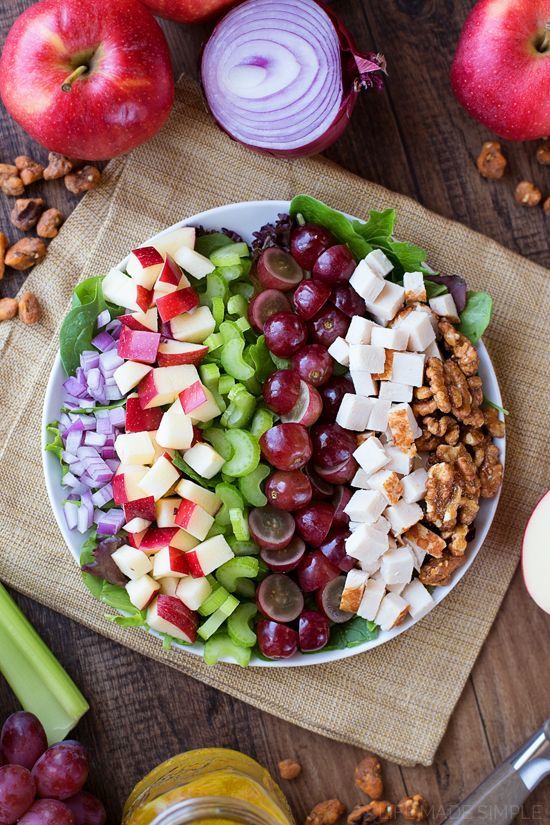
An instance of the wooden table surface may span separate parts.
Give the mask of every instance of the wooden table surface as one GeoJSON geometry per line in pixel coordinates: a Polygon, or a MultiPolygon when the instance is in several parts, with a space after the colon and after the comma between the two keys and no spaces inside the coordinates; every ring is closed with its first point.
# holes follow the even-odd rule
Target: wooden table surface
{"type": "MultiPolygon", "coordinates": [[[[333,4],[363,47],[386,54],[390,73],[385,94],[363,96],[347,134],[328,153],[333,160],[364,177],[411,196],[434,211],[464,223],[543,265],[550,266],[549,222],[540,209],[524,209],[513,198],[514,184],[523,178],[537,182],[547,196],[550,192],[550,171],[534,162],[535,144],[504,144],[510,165],[505,179],[494,183],[480,179],[474,163],[482,142],[492,136],[466,116],[452,96],[448,79],[451,57],[471,0],[339,0],[333,4]]],[[[93,756],[91,788],[106,802],[110,823],[119,822],[122,805],[134,783],[152,767],[181,750],[213,745],[235,747],[256,757],[275,773],[277,760],[295,755],[305,766],[302,779],[284,785],[299,821],[316,802],[337,795],[350,807],[362,799],[351,778],[361,751],[305,732],[108,641],[28,599],[16,599],[86,695],[93,708],[74,733],[89,746],[93,756]]],[[[409,792],[422,792],[432,803],[435,824],[550,715],[550,620],[528,598],[518,572],[456,709],[432,768],[386,766],[388,796],[395,800],[409,792]]],[[[172,50],[176,72],[196,73],[198,46],[208,31],[208,26],[189,28],[163,22],[172,50]]],[[[2,110],[0,128],[0,163],[25,152],[43,160],[46,156],[2,110]]],[[[518,823],[550,823],[550,782],[546,782],[532,795],[517,819],[518,823]]],[[[77,202],[58,181],[43,188],[48,202],[68,214],[77,202]]],[[[16,16],[31,4],[31,0],[15,0],[0,5],[0,36],[4,38],[16,16]]],[[[8,272],[0,285],[0,296],[14,295],[25,279],[23,273],[8,272]]],[[[0,226],[14,241],[18,235],[9,222],[10,201],[4,197],[0,200],[0,226]]],[[[0,682],[0,718],[18,706],[4,682],[0,682]]]]}

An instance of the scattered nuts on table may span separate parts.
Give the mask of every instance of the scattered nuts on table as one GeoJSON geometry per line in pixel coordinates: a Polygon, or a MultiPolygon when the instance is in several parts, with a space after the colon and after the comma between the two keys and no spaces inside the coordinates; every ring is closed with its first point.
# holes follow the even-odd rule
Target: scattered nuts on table
{"type": "Polygon", "coordinates": [[[10,220],[14,226],[22,231],[28,231],[36,225],[45,205],[44,199],[40,198],[17,199],[12,210],[10,220]]]}
{"type": "Polygon", "coordinates": [[[500,179],[504,174],[507,164],[507,159],[502,153],[500,143],[495,141],[488,141],[483,143],[481,151],[477,159],[476,163],[478,170],[482,177],[489,179],[500,179]]]}
{"type": "Polygon", "coordinates": [[[0,186],[4,194],[11,197],[17,197],[24,194],[24,183],[18,175],[4,176],[0,180],[0,186]]]}
{"type": "Polygon", "coordinates": [[[361,760],[355,769],[355,783],[360,789],[374,800],[378,800],[382,798],[384,791],[381,764],[379,758],[371,754],[361,760]]]}
{"type": "Polygon", "coordinates": [[[405,820],[412,822],[423,822],[427,820],[430,809],[428,802],[419,794],[415,794],[415,795],[403,798],[398,804],[398,809],[405,820]]]}
{"type": "Polygon", "coordinates": [[[541,190],[533,183],[529,181],[522,181],[516,186],[515,193],[515,199],[520,204],[527,207],[534,207],[538,205],[542,198],[541,190]]]}
{"type": "Polygon", "coordinates": [[[55,152],[50,152],[48,156],[48,164],[43,173],[44,180],[53,180],[63,177],[72,171],[74,167],[72,160],[62,155],[55,152]]]}
{"type": "Polygon", "coordinates": [[[333,798],[317,804],[312,810],[305,821],[305,825],[334,825],[346,812],[346,808],[340,800],[333,798]]]}
{"type": "Polygon", "coordinates": [[[10,177],[18,175],[18,170],[16,166],[11,164],[0,163],[0,180],[10,177]]]}
{"type": "Polygon", "coordinates": [[[88,191],[97,187],[101,178],[101,173],[97,167],[87,165],[78,170],[65,176],[64,181],[67,189],[74,194],[79,194],[88,191]]]}
{"type": "Polygon", "coordinates": [[[46,254],[47,248],[44,242],[38,238],[31,237],[29,238],[22,238],[7,250],[5,260],[5,265],[20,271],[26,270],[43,260],[46,254]]]}
{"type": "Polygon", "coordinates": [[[394,819],[396,815],[396,808],[395,804],[387,801],[372,801],[369,804],[355,807],[347,818],[348,825],[382,825],[394,819]]]}
{"type": "Polygon", "coordinates": [[[9,247],[9,242],[7,236],[2,232],[0,232],[0,280],[4,277],[5,269],[5,256],[6,252],[9,247]]]}
{"type": "Polygon", "coordinates": [[[16,299],[10,298],[2,298],[0,301],[0,321],[7,320],[14,318],[17,314],[18,310],[18,303],[16,299]]]}
{"type": "Polygon", "coordinates": [[[25,292],[19,300],[18,306],[19,316],[23,323],[30,325],[36,323],[40,318],[41,310],[39,302],[36,296],[30,292],[25,292]]]}
{"type": "Polygon", "coordinates": [[[30,156],[22,155],[15,158],[15,164],[22,181],[25,186],[29,185],[43,178],[44,169],[43,165],[35,161],[30,156]]]}
{"type": "Polygon", "coordinates": [[[58,235],[59,228],[62,224],[64,220],[64,217],[60,210],[53,208],[49,208],[42,213],[37,225],[37,235],[43,238],[53,238],[58,235]]]}
{"type": "Polygon", "coordinates": [[[543,203],[543,209],[544,213],[546,216],[550,216],[550,197],[547,197],[543,203]]]}
{"type": "Polygon", "coordinates": [[[279,773],[282,779],[291,781],[295,779],[302,773],[302,767],[300,763],[293,759],[286,759],[278,762],[279,773]]]}
{"type": "Polygon", "coordinates": [[[539,164],[544,165],[550,165],[550,138],[546,138],[542,142],[537,149],[536,154],[536,158],[539,164]]]}

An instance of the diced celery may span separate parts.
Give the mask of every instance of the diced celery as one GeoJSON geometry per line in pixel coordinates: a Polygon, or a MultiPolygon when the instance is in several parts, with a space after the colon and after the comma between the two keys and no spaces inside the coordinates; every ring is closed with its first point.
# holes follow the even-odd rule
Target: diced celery
{"type": "Polygon", "coordinates": [[[240,282],[236,283],[232,283],[231,290],[233,294],[242,296],[248,301],[250,301],[254,294],[254,287],[251,283],[247,282],[240,282]]]}
{"type": "Polygon", "coordinates": [[[210,352],[220,349],[224,344],[224,339],[220,333],[212,333],[205,339],[204,343],[208,348],[210,352]]]}
{"type": "Polygon", "coordinates": [[[245,332],[251,329],[251,326],[249,322],[246,317],[241,317],[237,319],[236,324],[242,332],[245,332]]]}
{"type": "Polygon", "coordinates": [[[259,382],[264,382],[269,375],[274,371],[274,361],[265,341],[265,336],[262,335],[258,337],[257,341],[249,346],[247,352],[251,362],[255,368],[255,376],[259,382]]]}
{"type": "Polygon", "coordinates": [[[231,524],[230,514],[230,510],[235,509],[244,510],[244,502],[240,493],[232,484],[224,482],[217,485],[215,489],[216,494],[222,501],[222,505],[215,517],[217,523],[223,525],[227,525],[231,524]]]}
{"type": "Polygon", "coordinates": [[[212,313],[217,329],[223,321],[225,316],[225,307],[223,298],[216,296],[212,299],[212,313]]]}
{"type": "Polygon", "coordinates": [[[250,540],[246,541],[238,541],[234,536],[230,536],[227,540],[235,556],[254,555],[259,555],[260,549],[255,543],[250,540]]]}
{"type": "Polygon", "coordinates": [[[237,580],[241,578],[253,579],[257,576],[259,569],[259,563],[258,559],[252,556],[239,556],[231,559],[219,567],[215,572],[216,579],[230,593],[234,592],[236,588],[237,580]]]}
{"type": "Polygon", "coordinates": [[[35,714],[42,722],[50,744],[63,740],[89,708],[84,697],[0,583],[0,670],[24,709],[35,714]]]}
{"type": "Polygon", "coordinates": [[[238,645],[233,642],[227,634],[220,633],[213,636],[207,640],[204,646],[204,660],[205,664],[212,666],[218,663],[221,659],[233,659],[240,667],[248,667],[251,657],[251,648],[238,645]]]}
{"type": "Polygon", "coordinates": [[[254,395],[248,392],[243,385],[237,384],[229,393],[229,398],[230,402],[221,420],[222,425],[229,428],[245,428],[250,422],[256,408],[257,400],[254,395]]]}
{"type": "Polygon", "coordinates": [[[243,477],[254,471],[258,466],[260,458],[260,451],[258,440],[246,430],[236,429],[231,429],[226,432],[226,437],[230,444],[233,450],[233,454],[226,462],[222,470],[226,476],[233,478],[243,477]]]}
{"type": "Polygon", "coordinates": [[[231,614],[239,605],[239,600],[230,594],[223,603],[198,629],[198,635],[205,641],[209,639],[221,626],[231,614]]]}
{"type": "Polygon", "coordinates": [[[231,315],[235,315],[245,317],[247,316],[248,308],[248,303],[245,297],[241,295],[237,294],[230,297],[227,302],[227,312],[231,315]]]}
{"type": "Polygon", "coordinates": [[[267,465],[260,463],[254,471],[247,475],[238,479],[238,486],[246,502],[255,507],[264,507],[267,503],[267,498],[263,492],[260,485],[270,475],[271,470],[267,465]]]}
{"type": "Polygon", "coordinates": [[[214,580],[213,590],[199,608],[198,613],[204,617],[208,617],[217,611],[224,603],[229,596],[228,591],[214,580]]]}
{"type": "Polygon", "coordinates": [[[214,297],[220,298],[224,303],[228,295],[228,288],[226,282],[222,276],[215,270],[207,275],[206,280],[206,290],[201,296],[201,304],[212,308],[212,302],[214,297]]]}
{"type": "MultiPolygon", "coordinates": [[[[241,248],[241,244],[228,244],[212,252],[210,256],[210,261],[217,267],[234,266],[240,264],[240,258],[245,256],[240,255],[241,248]]],[[[248,247],[247,249],[246,255],[248,255],[248,247]]]]}
{"type": "Polygon", "coordinates": [[[263,434],[273,426],[274,422],[274,415],[264,408],[260,408],[256,412],[252,420],[250,427],[250,431],[253,435],[255,437],[259,439],[263,434]]]}
{"type": "Polygon", "coordinates": [[[230,391],[235,385],[235,379],[231,376],[226,375],[222,375],[219,382],[219,386],[218,388],[221,395],[227,395],[230,391]]]}
{"type": "Polygon", "coordinates": [[[245,599],[254,600],[256,591],[256,586],[254,581],[250,579],[243,578],[239,578],[236,584],[235,595],[240,599],[245,599]]]}
{"type": "Polygon", "coordinates": [[[257,614],[257,609],[255,604],[251,603],[239,604],[239,606],[228,619],[227,624],[227,631],[230,638],[236,645],[247,647],[254,647],[257,637],[255,632],[250,628],[250,623],[257,614]]]}
{"type": "Polygon", "coordinates": [[[205,539],[209,539],[214,537],[217,535],[226,535],[232,531],[230,525],[223,525],[215,521],[210,528],[205,539]]]}
{"type": "Polygon", "coordinates": [[[215,232],[197,237],[195,244],[195,250],[205,257],[209,257],[216,250],[224,247],[233,243],[233,241],[226,235],[223,233],[215,232]]]}
{"type": "Polygon", "coordinates": [[[220,332],[222,336],[225,344],[231,340],[236,339],[241,340],[243,336],[241,330],[237,326],[235,321],[229,320],[225,320],[220,326],[220,332]]]}
{"type": "MultiPolygon", "coordinates": [[[[220,355],[221,364],[227,373],[240,381],[246,381],[254,376],[254,369],[243,359],[243,354],[245,343],[244,338],[233,338],[225,342],[220,355]]],[[[227,322],[221,325],[223,327],[227,322]]]]}
{"type": "Polygon", "coordinates": [[[224,279],[228,283],[233,282],[237,280],[243,276],[243,267],[241,262],[240,264],[232,266],[224,266],[219,270],[224,279]]]}
{"type": "Polygon", "coordinates": [[[209,389],[213,384],[215,387],[220,378],[220,371],[218,366],[214,364],[202,364],[199,368],[199,373],[202,383],[209,389]]]}
{"type": "Polygon", "coordinates": [[[248,521],[245,514],[241,508],[230,508],[229,515],[232,528],[235,538],[241,541],[245,541],[250,538],[250,534],[248,526],[248,521]]]}
{"type": "Polygon", "coordinates": [[[242,277],[243,279],[247,277],[251,271],[252,267],[252,260],[249,258],[243,258],[241,261],[242,277]]]}
{"type": "Polygon", "coordinates": [[[206,431],[204,433],[204,437],[226,462],[228,460],[233,456],[233,448],[225,432],[221,428],[211,427],[206,431]]]}

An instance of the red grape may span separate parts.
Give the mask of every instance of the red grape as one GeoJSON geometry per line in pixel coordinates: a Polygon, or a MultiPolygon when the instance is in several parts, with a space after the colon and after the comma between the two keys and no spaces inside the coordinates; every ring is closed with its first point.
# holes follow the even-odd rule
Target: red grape
{"type": "Polygon", "coordinates": [[[280,416],[283,423],[298,423],[305,427],[309,427],[316,423],[320,417],[323,408],[321,396],[315,387],[306,381],[300,379],[300,392],[298,400],[289,412],[280,416]]]}
{"type": "Polygon", "coordinates": [[[290,250],[294,258],[302,268],[308,271],[312,270],[318,258],[329,248],[337,243],[336,238],[325,228],[321,226],[310,224],[306,224],[303,226],[297,227],[292,231],[290,245],[290,250]]]}
{"type": "Polygon", "coordinates": [[[336,490],[332,502],[332,504],[335,510],[334,517],[334,525],[337,526],[347,527],[350,520],[349,516],[344,511],[352,495],[352,492],[348,486],[340,485],[336,490]]]}
{"type": "Polygon", "coordinates": [[[348,247],[342,244],[332,246],[328,249],[319,257],[314,266],[312,271],[313,277],[331,284],[346,282],[350,279],[357,266],[356,262],[351,252],[348,247]]]}
{"type": "Polygon", "coordinates": [[[312,429],[311,436],[316,468],[320,467],[326,469],[334,468],[348,460],[357,448],[356,440],[353,434],[336,424],[318,424],[312,429]]]}
{"type": "Polygon", "coordinates": [[[324,541],[331,527],[334,516],[334,511],[331,505],[325,502],[314,502],[302,508],[295,513],[296,530],[303,540],[312,546],[317,547],[324,541]]]}
{"type": "Polygon", "coordinates": [[[75,825],[105,825],[107,817],[105,809],[102,803],[94,796],[87,792],[81,792],[66,800],[64,804],[72,811],[75,825]]]}
{"type": "Polygon", "coordinates": [[[260,556],[267,566],[271,569],[278,572],[288,572],[296,568],[300,562],[305,552],[305,543],[299,537],[294,536],[285,548],[278,550],[273,550],[265,548],[261,549],[260,556]]]}
{"type": "Polygon", "coordinates": [[[305,554],[298,568],[298,582],[303,592],[312,592],[318,590],[323,587],[330,581],[339,576],[339,570],[318,550],[305,554]]]}
{"type": "Polygon", "coordinates": [[[265,382],[263,388],[263,393],[264,399],[268,407],[278,414],[284,414],[289,412],[298,400],[300,392],[300,378],[298,374],[291,370],[277,370],[268,377],[265,382]]]}
{"type": "Polygon", "coordinates": [[[325,557],[334,565],[344,572],[349,572],[356,564],[355,560],[347,555],[345,545],[346,538],[350,535],[350,531],[343,529],[331,529],[326,538],[319,548],[325,557]]]}
{"type": "Polygon", "coordinates": [[[342,485],[350,483],[358,469],[358,462],[351,456],[343,462],[333,467],[327,468],[316,466],[314,468],[318,475],[324,480],[335,485],[342,485]]]}
{"type": "Polygon", "coordinates": [[[348,317],[334,306],[330,305],[323,308],[313,319],[310,323],[310,334],[314,341],[328,348],[338,337],[345,337],[351,322],[348,317]]]}
{"type": "Polygon", "coordinates": [[[299,470],[293,471],[277,471],[268,478],[265,488],[265,493],[269,502],[273,506],[284,510],[293,511],[308,504],[311,500],[312,496],[312,490],[311,483],[307,476],[299,470]]]}
{"type": "Polygon", "coordinates": [[[293,368],[303,380],[316,387],[326,383],[330,379],[333,369],[333,361],[326,347],[318,344],[312,344],[306,346],[301,349],[293,356],[292,363],[293,368]]]}
{"type": "Polygon", "coordinates": [[[330,626],[328,618],[324,615],[316,611],[306,610],[300,615],[298,624],[299,644],[301,651],[306,652],[312,652],[320,650],[326,646],[330,637],[330,626]]]}
{"type": "Polygon", "coordinates": [[[258,645],[262,654],[267,658],[278,659],[288,658],[298,651],[298,633],[293,629],[283,624],[277,622],[266,620],[261,620],[257,625],[256,630],[258,637],[258,645]]]}
{"type": "Polygon", "coordinates": [[[9,716],[4,723],[0,737],[0,752],[5,762],[14,765],[20,765],[31,770],[36,761],[48,748],[47,739],[43,726],[36,716],[29,712],[21,711],[9,716]]]}
{"type": "Polygon", "coordinates": [[[269,289],[262,292],[252,299],[248,310],[249,320],[252,326],[258,331],[263,332],[265,321],[274,314],[291,310],[290,302],[287,297],[283,292],[273,289],[269,289]]]}
{"type": "Polygon", "coordinates": [[[292,423],[284,423],[275,426],[266,431],[260,438],[260,445],[262,453],[268,462],[278,469],[283,470],[301,469],[309,460],[312,454],[312,444],[307,429],[300,424],[292,423]]]}
{"type": "Polygon", "coordinates": [[[351,381],[343,376],[333,376],[328,383],[324,385],[319,389],[323,403],[323,412],[321,418],[322,421],[334,421],[340,408],[341,402],[345,394],[349,393],[354,394],[354,387],[351,381]]]}
{"type": "Polygon", "coordinates": [[[273,621],[286,623],[295,620],[303,610],[304,604],[304,597],[298,585],[291,579],[282,573],[273,573],[262,580],[256,592],[256,600],[258,608],[266,617],[273,621]]]}
{"type": "Polygon", "coordinates": [[[367,312],[366,304],[359,294],[348,284],[340,284],[333,289],[331,299],[332,303],[342,312],[347,316],[351,318],[355,315],[365,316],[367,312]]]}
{"type": "Polygon", "coordinates": [[[341,597],[345,586],[346,576],[340,575],[325,583],[316,593],[316,601],[319,608],[333,623],[343,623],[349,621],[355,614],[340,610],[341,597]]]}
{"type": "Polygon", "coordinates": [[[303,346],[307,338],[307,330],[304,322],[291,312],[277,312],[266,320],[263,328],[266,343],[270,351],[277,356],[284,358],[291,356],[303,346]]]}
{"type": "Polygon", "coordinates": [[[74,815],[64,802],[53,799],[41,799],[36,801],[26,813],[19,821],[19,825],[77,825],[74,815]]]}
{"type": "Polygon", "coordinates": [[[37,796],[47,798],[64,800],[80,791],[87,780],[89,769],[89,762],[86,749],[79,743],[71,740],[67,740],[51,746],[40,758],[35,765],[32,772],[36,782],[37,790],[37,796]]]}
{"type": "Polygon", "coordinates": [[[0,767],[0,825],[12,825],[28,810],[35,798],[36,787],[34,779],[28,769],[21,766],[8,764],[0,767]]]}
{"type": "Polygon", "coordinates": [[[303,280],[296,289],[293,296],[293,303],[297,314],[305,320],[309,320],[315,316],[325,304],[331,295],[331,290],[328,284],[321,281],[309,280],[303,280]]]}
{"type": "Polygon", "coordinates": [[[256,268],[258,278],[262,286],[266,289],[274,288],[283,291],[288,291],[293,289],[304,277],[304,273],[302,269],[290,253],[276,247],[269,247],[263,251],[258,260],[256,268]]]}
{"type": "Polygon", "coordinates": [[[267,505],[261,508],[253,508],[249,514],[249,528],[253,539],[259,547],[278,550],[286,547],[292,538],[295,528],[295,523],[291,513],[267,505]]]}
{"type": "Polygon", "coordinates": [[[311,465],[306,466],[305,471],[311,483],[313,495],[312,497],[314,500],[330,498],[334,493],[334,487],[319,476],[311,465]]]}

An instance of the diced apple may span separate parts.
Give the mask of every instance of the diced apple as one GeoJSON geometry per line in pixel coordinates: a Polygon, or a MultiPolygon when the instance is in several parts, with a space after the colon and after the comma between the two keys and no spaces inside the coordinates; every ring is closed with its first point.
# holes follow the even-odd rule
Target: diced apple
{"type": "Polygon", "coordinates": [[[132,547],[136,548],[140,547],[143,539],[147,531],[147,528],[137,533],[130,533],[128,537],[128,542],[132,547]]]}
{"type": "Polygon", "coordinates": [[[189,574],[189,565],[186,557],[186,553],[172,546],[163,547],[154,557],[153,572],[153,578],[158,579],[168,577],[180,578],[189,574]]]}
{"type": "Polygon", "coordinates": [[[201,476],[206,479],[211,479],[219,472],[226,461],[208,444],[203,442],[198,442],[184,453],[184,459],[191,468],[201,476]]]}
{"type": "Polygon", "coordinates": [[[173,403],[181,391],[199,379],[198,373],[194,365],[187,364],[183,365],[154,368],[139,385],[138,392],[140,403],[143,409],[147,409],[173,403]]]}
{"type": "Polygon", "coordinates": [[[147,612],[147,622],[150,628],[158,632],[167,634],[188,643],[195,643],[197,636],[198,616],[191,611],[176,597],[165,595],[159,595],[149,606],[147,612]]]}
{"type": "Polygon", "coordinates": [[[117,349],[119,357],[148,364],[154,364],[156,361],[158,349],[160,342],[160,333],[139,331],[123,325],[122,327],[117,349]]]}
{"type": "Polygon", "coordinates": [[[116,369],[113,375],[115,381],[122,395],[127,395],[130,391],[136,387],[152,368],[149,364],[139,363],[136,361],[128,360],[116,369]]]}
{"type": "Polygon", "coordinates": [[[173,256],[180,248],[184,246],[194,250],[195,243],[196,231],[194,227],[179,227],[165,234],[160,238],[154,241],[154,245],[157,250],[164,254],[173,256]]]}
{"type": "Polygon", "coordinates": [[[155,454],[154,461],[155,461],[162,456],[164,456],[173,462],[174,450],[163,447],[158,444],[157,440],[158,430],[152,433],[152,437],[155,445],[155,454]]]}
{"type": "Polygon", "coordinates": [[[217,535],[200,544],[186,554],[190,572],[195,579],[209,574],[226,562],[233,558],[234,554],[224,536],[217,535]]]}
{"type": "Polygon", "coordinates": [[[199,380],[184,390],[179,394],[179,398],[182,408],[185,413],[189,414],[193,422],[209,422],[221,414],[220,410],[210,390],[202,385],[199,380]]]}
{"type": "Polygon", "coordinates": [[[181,246],[174,254],[174,258],[177,264],[193,277],[200,280],[204,278],[208,274],[214,271],[215,267],[209,259],[186,246],[181,246]]]}
{"type": "Polygon", "coordinates": [[[180,580],[179,578],[170,576],[158,580],[158,584],[160,585],[160,593],[165,595],[176,596],[177,586],[180,580]]]}
{"type": "MultiPolygon", "coordinates": [[[[125,518],[128,521],[137,518],[148,520],[150,522],[154,521],[156,517],[154,497],[150,496],[126,502],[123,506],[125,518]]],[[[140,531],[132,531],[136,533],[140,531]]]]}
{"type": "Polygon", "coordinates": [[[187,287],[190,285],[188,279],[183,275],[181,270],[171,256],[167,255],[165,262],[156,282],[154,289],[155,295],[160,295],[173,292],[182,287],[187,287]]]}
{"type": "Polygon", "coordinates": [[[159,591],[161,586],[152,578],[148,575],[144,575],[138,579],[132,580],[125,585],[131,603],[139,610],[145,609],[159,591]]]}
{"type": "Polygon", "coordinates": [[[160,344],[157,356],[157,361],[160,367],[188,364],[199,364],[208,353],[208,348],[199,344],[193,344],[185,342],[173,341],[167,341],[160,344]]]}
{"type": "Polygon", "coordinates": [[[152,463],[154,456],[154,448],[150,433],[146,431],[142,432],[124,433],[117,436],[114,446],[120,461],[124,464],[147,465],[152,463]]]}
{"type": "Polygon", "coordinates": [[[118,306],[121,306],[136,311],[141,311],[145,313],[149,308],[153,293],[134,281],[124,273],[117,269],[112,269],[104,278],[102,284],[102,289],[105,299],[118,306]]]}
{"type": "Polygon", "coordinates": [[[153,566],[148,557],[142,549],[137,549],[128,545],[123,545],[112,553],[111,558],[123,574],[132,580],[138,579],[152,570],[153,566]]]}
{"type": "Polygon", "coordinates": [[[142,479],[140,483],[140,487],[146,495],[153,495],[156,501],[163,497],[177,482],[180,476],[179,471],[167,457],[163,455],[156,460],[151,468],[142,479]]]}
{"type": "Polygon", "coordinates": [[[144,533],[148,528],[152,522],[140,517],[135,517],[123,525],[123,528],[127,533],[134,534],[144,533]]]}
{"type": "Polygon", "coordinates": [[[158,297],[156,301],[157,309],[160,317],[163,322],[169,322],[174,318],[193,309],[199,305],[199,298],[196,292],[190,287],[185,287],[158,297]]]}
{"type": "Polygon", "coordinates": [[[196,578],[188,576],[179,580],[177,587],[176,596],[191,610],[198,610],[203,603],[212,591],[212,587],[206,577],[196,578]]]}
{"type": "Polygon", "coordinates": [[[125,428],[127,433],[147,431],[152,432],[156,431],[160,425],[163,413],[161,409],[157,407],[144,410],[141,405],[137,394],[127,397],[126,408],[126,417],[125,428]]]}
{"type": "Polygon", "coordinates": [[[140,311],[133,313],[120,316],[117,318],[120,322],[131,329],[142,331],[158,332],[158,314],[155,307],[152,307],[145,312],[140,311]]]}
{"type": "Polygon", "coordinates": [[[143,493],[139,486],[139,483],[147,473],[148,468],[140,465],[135,465],[121,464],[112,480],[113,490],[113,499],[115,504],[120,505],[135,500],[143,498],[143,493]]]}
{"type": "Polygon", "coordinates": [[[216,325],[212,314],[209,308],[205,306],[201,306],[174,318],[168,323],[167,328],[168,336],[179,341],[191,343],[203,343],[209,335],[213,333],[216,325]]]}
{"type": "Polygon", "coordinates": [[[189,550],[194,549],[199,543],[199,541],[193,537],[183,529],[178,529],[177,533],[173,537],[170,542],[170,545],[186,552],[189,550]]]}
{"type": "Polygon", "coordinates": [[[165,547],[170,546],[179,531],[178,528],[166,528],[150,527],[144,535],[140,546],[142,550],[149,554],[156,553],[165,547]]]}
{"type": "Polygon", "coordinates": [[[177,512],[175,521],[177,525],[193,536],[201,541],[205,539],[214,522],[213,517],[198,504],[190,500],[182,499],[177,512]]]}
{"type": "Polygon", "coordinates": [[[156,439],[159,445],[166,448],[181,450],[185,450],[189,448],[193,441],[193,430],[192,421],[190,417],[182,412],[178,413],[176,409],[170,408],[163,416],[157,432],[156,439]]]}
{"type": "Polygon", "coordinates": [[[167,497],[158,500],[155,505],[156,517],[156,522],[159,527],[175,527],[177,526],[175,518],[181,499],[178,497],[167,497]]]}
{"type": "Polygon", "coordinates": [[[164,265],[164,258],[157,249],[150,245],[131,251],[126,269],[127,272],[135,282],[149,290],[153,287],[164,265]]]}
{"type": "Polygon", "coordinates": [[[211,515],[214,516],[222,505],[222,501],[216,494],[211,491],[201,487],[197,484],[183,477],[176,487],[176,492],[183,498],[198,504],[211,515]]]}

